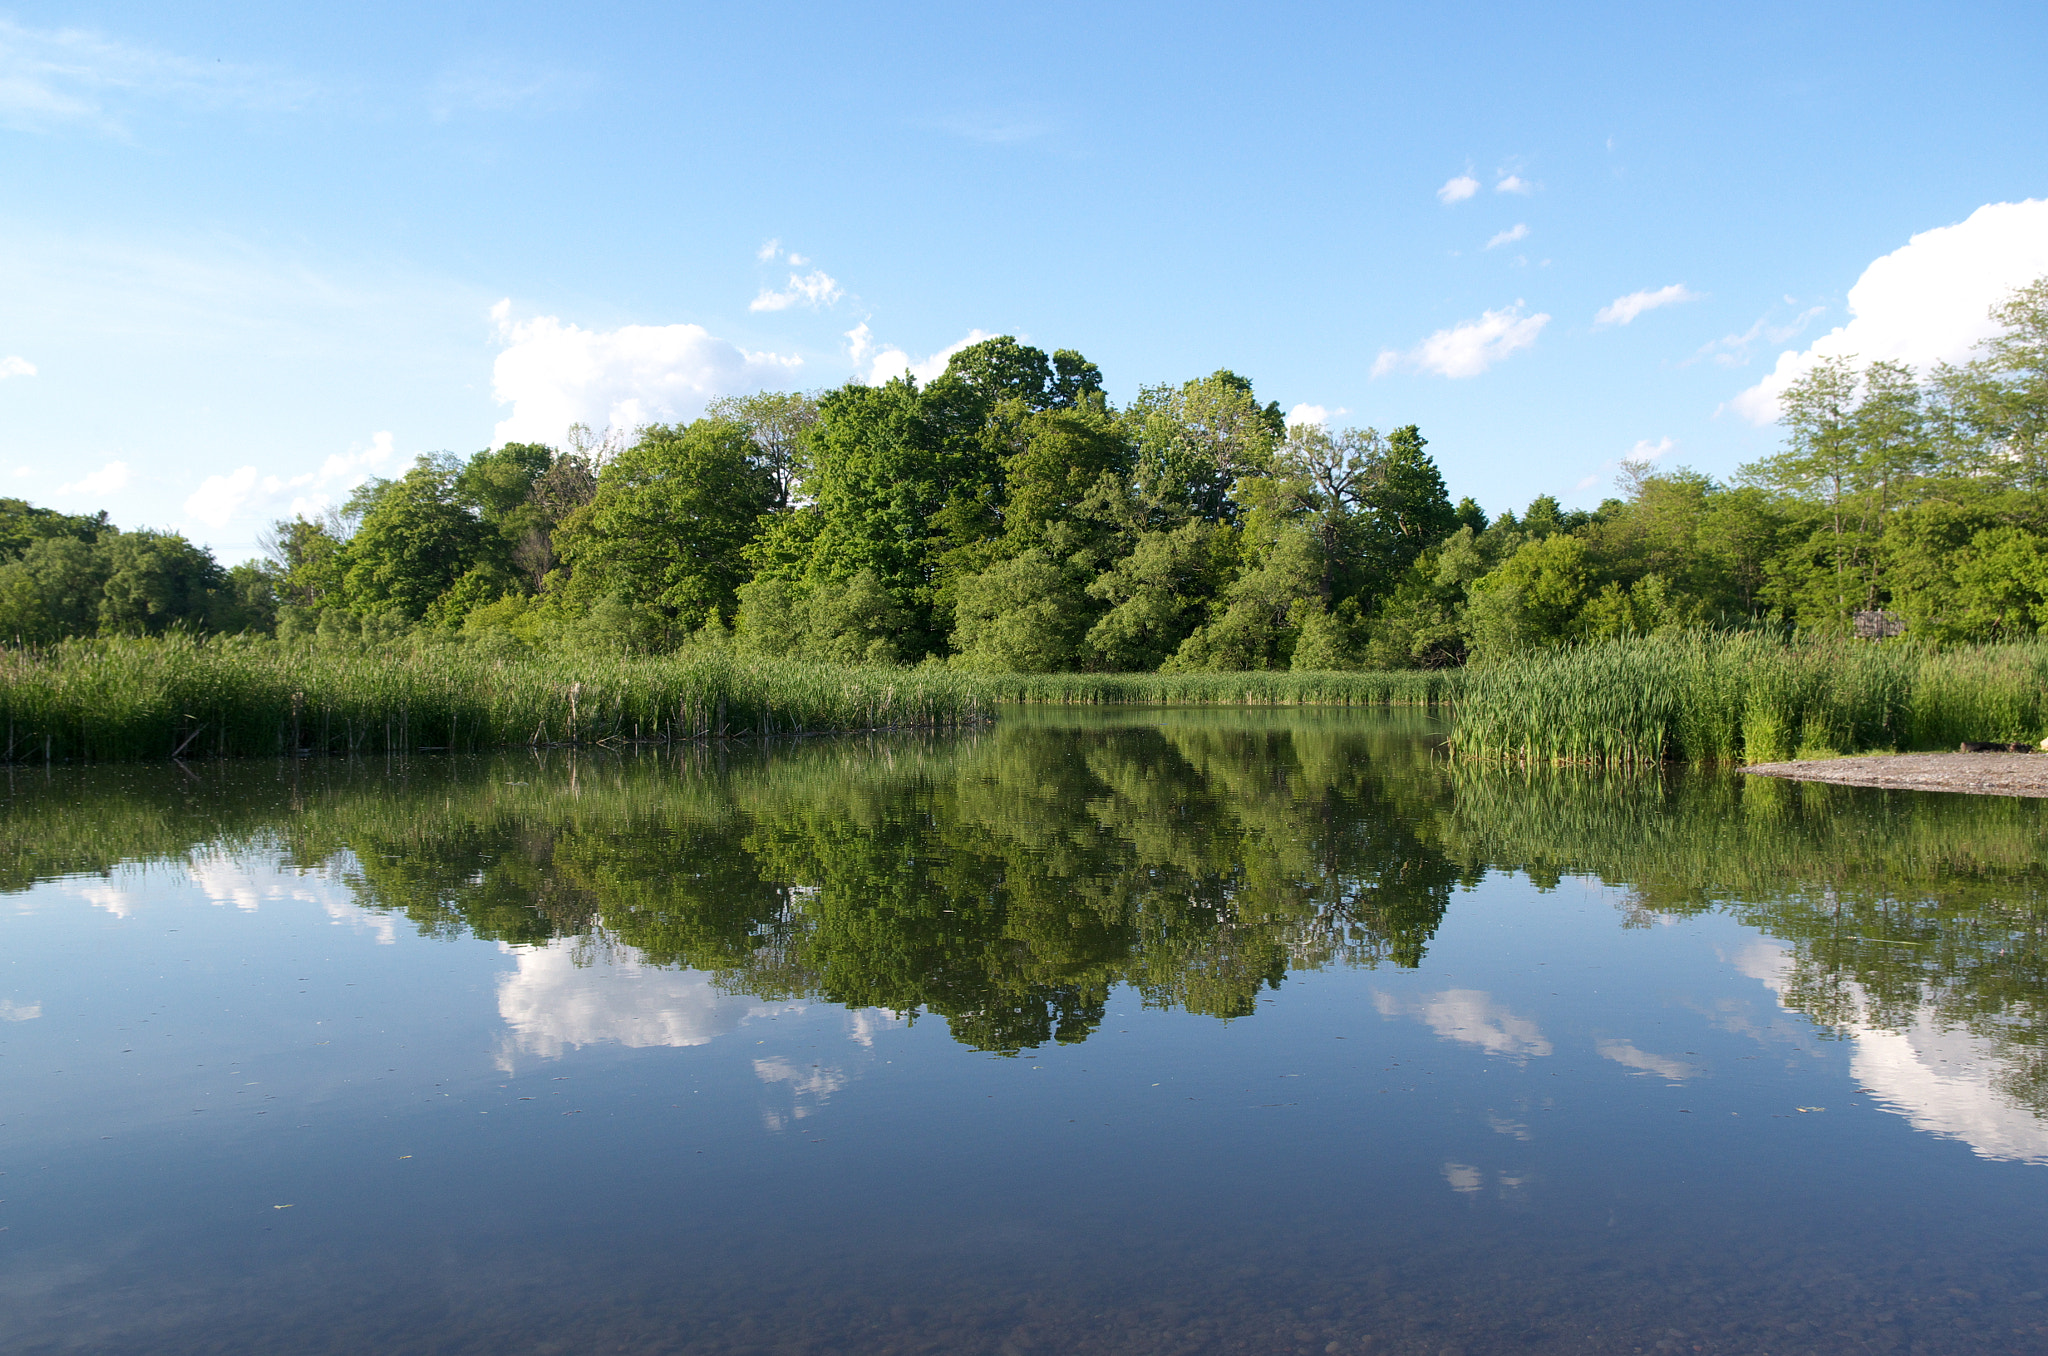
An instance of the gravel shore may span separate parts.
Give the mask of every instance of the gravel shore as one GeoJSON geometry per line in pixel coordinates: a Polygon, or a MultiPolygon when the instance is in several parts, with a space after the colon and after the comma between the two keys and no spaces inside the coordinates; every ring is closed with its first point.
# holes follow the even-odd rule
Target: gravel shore
{"type": "Polygon", "coordinates": [[[1846,785],[1991,795],[2048,797],[2048,753],[1936,753],[1868,756],[1761,764],[1742,769],[1748,774],[1846,785]]]}

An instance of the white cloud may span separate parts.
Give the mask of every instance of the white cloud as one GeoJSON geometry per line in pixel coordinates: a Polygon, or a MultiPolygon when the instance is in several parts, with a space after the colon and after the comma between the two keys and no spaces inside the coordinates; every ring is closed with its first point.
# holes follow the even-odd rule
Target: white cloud
{"type": "Polygon", "coordinates": [[[586,330],[550,315],[514,320],[507,300],[492,308],[502,348],[493,365],[494,398],[513,409],[495,428],[494,441],[558,442],[572,423],[631,429],[648,423],[694,417],[711,398],[785,384],[802,363],[801,357],[745,350],[693,324],[631,325],[608,331],[586,330]]]}
{"type": "Polygon", "coordinates": [[[844,294],[842,288],[827,274],[820,269],[805,275],[791,275],[786,289],[778,292],[764,288],[748,306],[751,311],[778,311],[800,303],[814,308],[834,303],[844,294]]]}
{"type": "Polygon", "coordinates": [[[1523,317],[1519,300],[1511,307],[1484,312],[1481,318],[1435,332],[1409,352],[1382,351],[1372,368],[1372,376],[1377,377],[1402,368],[1428,372],[1451,378],[1473,377],[1519,350],[1531,346],[1551,318],[1546,312],[1523,317]]]}
{"type": "Polygon", "coordinates": [[[1286,422],[1289,426],[1302,425],[1326,426],[1331,418],[1349,414],[1349,409],[1339,407],[1334,410],[1318,405],[1301,402],[1291,409],[1286,417],[1286,422]]]}
{"type": "Polygon", "coordinates": [[[761,262],[769,262],[777,258],[780,250],[780,238],[769,238],[756,252],[756,259],[761,262]]]}
{"type": "Polygon", "coordinates": [[[256,516],[267,519],[279,516],[317,518],[373,475],[395,471],[398,460],[390,431],[375,432],[367,446],[358,445],[346,453],[329,455],[318,470],[293,476],[261,475],[254,466],[244,466],[228,474],[208,476],[183,503],[188,518],[218,531],[239,517],[256,516]]]}
{"type": "Polygon", "coordinates": [[[1527,224],[1518,224],[1513,227],[1496,234],[1488,240],[1484,248],[1488,250],[1525,239],[1530,234],[1527,224]]]}
{"type": "Polygon", "coordinates": [[[892,345],[876,352],[866,381],[871,385],[878,385],[899,376],[908,375],[914,377],[920,385],[927,384],[942,374],[954,354],[971,345],[993,337],[992,333],[975,328],[965,337],[919,361],[913,361],[906,352],[892,345]]]}
{"type": "Polygon", "coordinates": [[[848,356],[853,363],[858,364],[874,349],[872,331],[864,321],[843,334],[848,341],[848,356]]]}
{"type": "Polygon", "coordinates": [[[1436,194],[1443,204],[1448,205],[1469,199],[1477,193],[1480,187],[1479,181],[1467,174],[1452,178],[1439,188],[1436,194]]]}
{"type": "Polygon", "coordinates": [[[1542,1035],[1533,1020],[1517,1016],[1484,991],[1452,989],[1404,1001],[1384,992],[1375,993],[1375,1007],[1383,1017],[1412,1016],[1426,1023],[1437,1036],[1476,1046],[1487,1053],[1520,1060],[1552,1055],[1554,1046],[1542,1035]]]}
{"type": "Polygon", "coordinates": [[[1870,263],[1846,296],[1851,319],[1801,351],[1781,353],[1773,373],[1732,399],[1728,404],[1755,425],[1777,419],[1781,393],[1822,358],[1852,356],[1860,362],[1896,361],[1924,371],[1936,363],[1965,360],[1976,343],[1998,332],[1987,311],[2014,290],[2048,273],[2048,198],[1983,205],[1962,222],[1913,235],[1906,245],[1870,263]]]}
{"type": "Polygon", "coordinates": [[[1645,312],[1666,306],[1700,299],[1702,295],[1691,291],[1681,282],[1660,288],[1640,290],[1617,298],[1599,310],[1595,318],[1595,325],[1626,325],[1645,312]]]}
{"type": "Polygon", "coordinates": [[[0,379],[37,375],[38,370],[35,365],[18,356],[8,356],[0,359],[0,379]]]}
{"type": "Polygon", "coordinates": [[[1647,440],[1638,440],[1624,459],[1632,461],[1654,461],[1666,455],[1676,447],[1674,440],[1666,435],[1653,444],[1647,440]]]}
{"type": "Polygon", "coordinates": [[[184,506],[188,516],[213,528],[221,528],[231,521],[258,486],[260,476],[254,466],[243,466],[227,476],[215,475],[207,477],[196,491],[186,499],[184,506]]]}
{"type": "Polygon", "coordinates": [[[90,473],[73,482],[58,486],[58,492],[85,495],[104,495],[117,492],[127,486],[131,478],[131,467],[124,461],[117,460],[108,463],[98,471],[90,473]]]}
{"type": "Polygon", "coordinates": [[[1509,193],[1526,195],[1534,191],[1534,185],[1514,174],[1507,174],[1496,183],[1494,191],[1498,193],[1509,193]]]}
{"type": "Polygon", "coordinates": [[[0,1021],[19,1022],[38,1019],[42,1014],[40,1002],[33,1003],[17,1004],[10,1000],[0,1000],[0,1021]]]}
{"type": "Polygon", "coordinates": [[[787,262],[794,266],[804,266],[811,262],[809,258],[793,251],[786,255],[787,262]]]}

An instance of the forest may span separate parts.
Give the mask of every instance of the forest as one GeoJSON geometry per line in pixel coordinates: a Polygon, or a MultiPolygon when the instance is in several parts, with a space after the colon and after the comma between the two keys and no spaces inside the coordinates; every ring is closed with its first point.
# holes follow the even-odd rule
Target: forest
{"type": "Polygon", "coordinates": [[[960,350],[937,379],[721,398],[694,422],[596,434],[579,426],[558,446],[513,443],[469,456],[424,455],[400,477],[367,481],[335,512],[276,523],[263,560],[227,568],[186,538],[0,499],[0,636],[30,646],[81,636],[255,632],[318,645],[463,645],[506,656],[559,650],[657,654],[708,644],[765,656],[852,665],[944,664],[994,673],[1442,668],[1572,641],[1714,629],[1836,636],[1901,633],[1933,642],[2024,639],[2048,626],[2048,277],[2017,291],[1991,312],[2002,328],[1969,361],[1920,373],[1890,361],[1825,360],[1785,393],[1780,449],[1723,482],[1684,468],[1624,461],[1614,495],[1592,510],[1564,510],[1552,496],[1490,516],[1470,496],[1453,501],[1421,430],[1292,426],[1248,379],[1226,370],[1110,403],[1098,368],[1079,354],[996,337],[960,350]]]}

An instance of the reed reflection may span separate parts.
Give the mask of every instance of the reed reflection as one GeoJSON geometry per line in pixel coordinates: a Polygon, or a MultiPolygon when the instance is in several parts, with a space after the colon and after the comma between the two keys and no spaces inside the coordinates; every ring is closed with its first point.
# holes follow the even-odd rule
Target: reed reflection
{"type": "MultiPolygon", "coordinates": [[[[174,861],[229,899],[249,894],[234,865],[264,854],[342,882],[358,906],[403,928],[496,941],[520,953],[499,1000],[514,1049],[539,1056],[588,1040],[670,1044],[712,1039],[763,1005],[824,1000],[886,1021],[941,1017],[960,1042],[1000,1053],[1087,1039],[1119,984],[1153,1005],[1240,1019],[1291,972],[1335,965],[1419,967],[1459,888],[1508,870],[1547,888],[1572,875],[1626,889],[1622,926],[1722,910],[1758,931],[1761,950],[1733,960],[1785,1005],[1856,1043],[1856,1076],[1917,1124],[2003,1157],[2048,1159],[2048,901],[2042,802],[1810,787],[1725,774],[1619,775],[1454,769],[1436,751],[1441,733],[1423,719],[1342,712],[1209,712],[1026,713],[970,735],[577,761],[522,756],[475,763],[224,765],[170,777],[129,769],[19,781],[0,815],[0,882],[9,888],[138,861],[174,861]]],[[[1448,989],[1408,1016],[1523,1059],[1550,1053],[1535,1015],[1490,1010],[1486,994],[1448,989]]],[[[1645,1077],[1690,1078],[1681,1056],[1614,1043],[1600,1054],[1645,1077]]]]}

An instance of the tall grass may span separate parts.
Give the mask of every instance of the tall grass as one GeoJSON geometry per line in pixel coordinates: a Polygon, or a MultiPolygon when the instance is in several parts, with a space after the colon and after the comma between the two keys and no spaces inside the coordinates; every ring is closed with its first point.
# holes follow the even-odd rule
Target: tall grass
{"type": "Polygon", "coordinates": [[[2048,644],[2019,643],[1948,649],[1910,642],[1790,641],[1755,635],[1690,635],[1615,641],[1525,654],[1467,670],[1452,742],[1457,753],[1489,759],[1605,765],[1760,762],[1872,752],[1952,748],[1964,740],[2034,743],[2048,732],[2048,644]]]}
{"type": "Polygon", "coordinates": [[[1040,704],[1169,705],[1235,704],[1239,705],[1430,706],[1454,701],[1461,686],[1461,673],[1456,670],[1376,672],[1308,672],[1092,673],[986,675],[980,680],[995,700],[1040,704]]]}
{"type": "Polygon", "coordinates": [[[368,755],[431,749],[465,751],[516,745],[579,744],[954,726],[988,718],[989,700],[975,680],[940,669],[859,669],[742,658],[714,650],[678,657],[551,655],[514,659],[492,658],[460,645],[412,652],[340,651],[259,638],[174,638],[72,641],[44,650],[0,650],[0,760],[123,760],[318,752],[368,755]]]}

